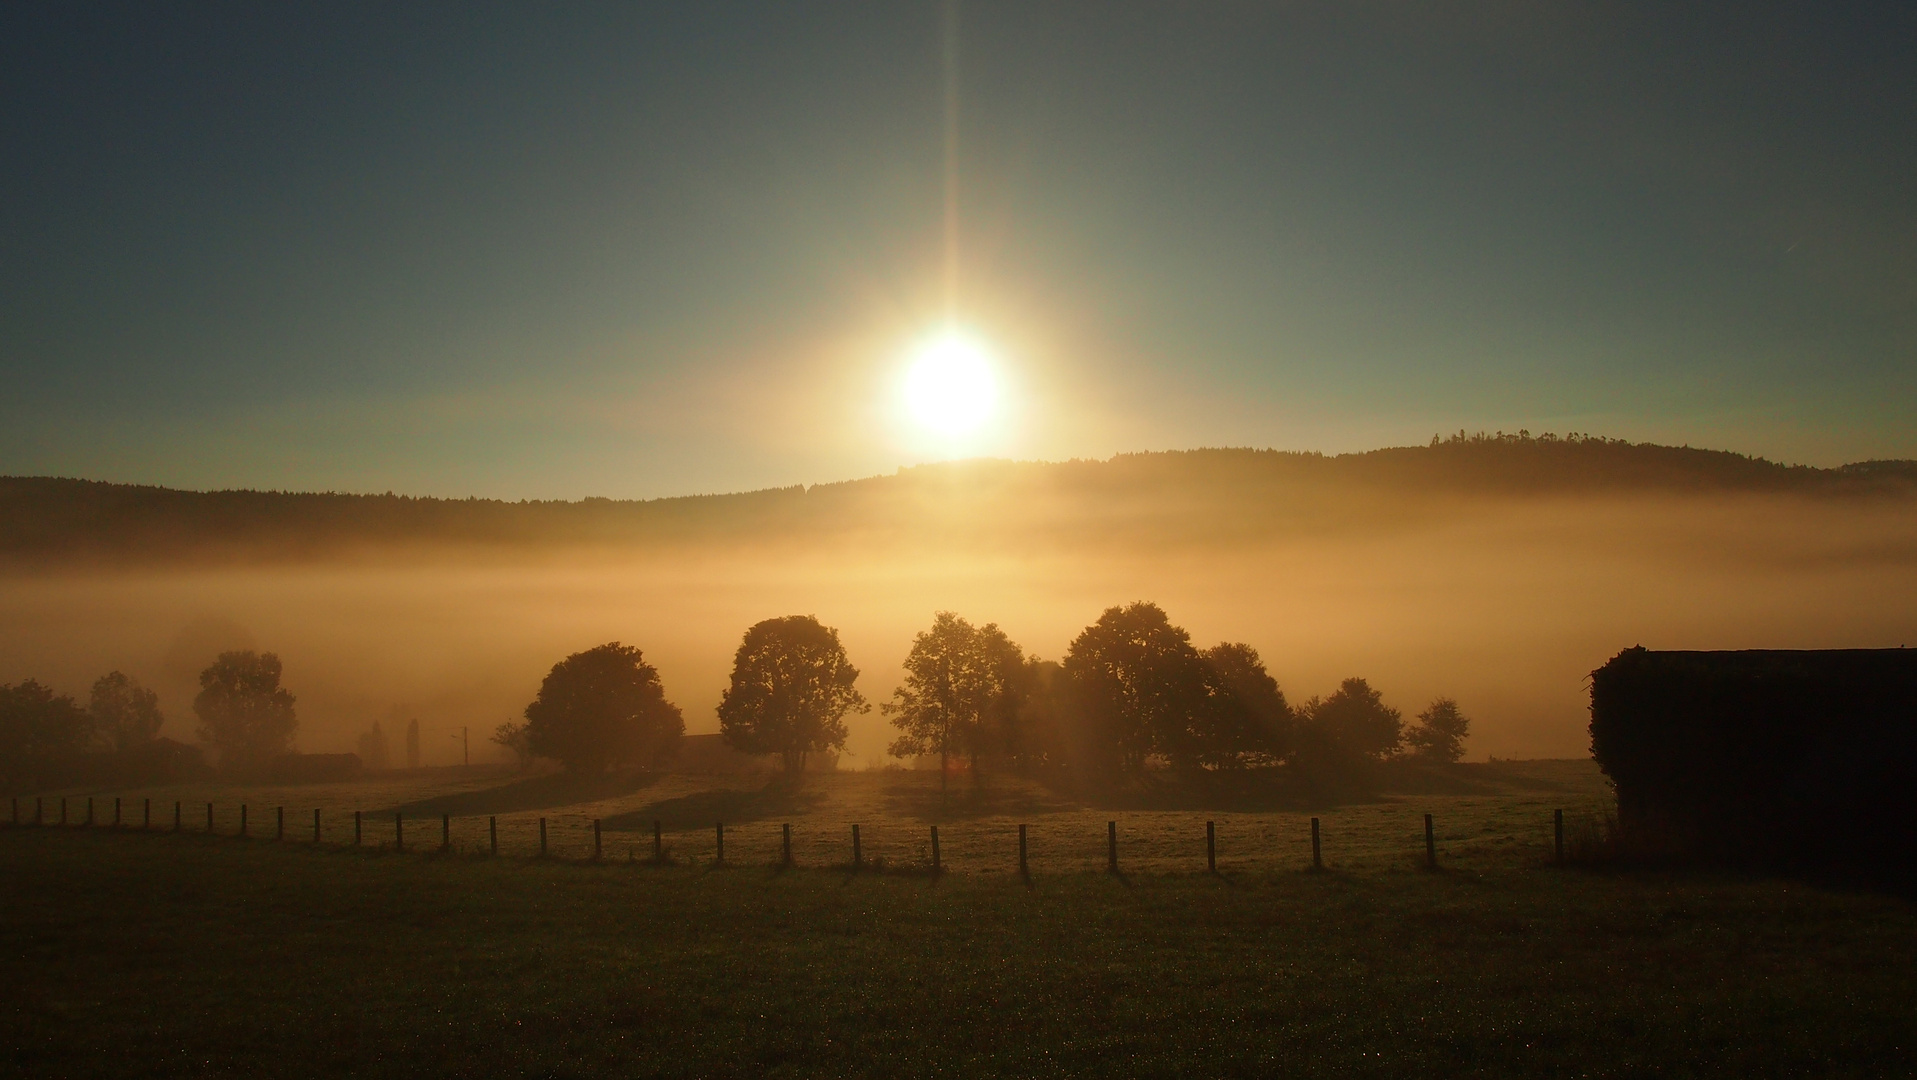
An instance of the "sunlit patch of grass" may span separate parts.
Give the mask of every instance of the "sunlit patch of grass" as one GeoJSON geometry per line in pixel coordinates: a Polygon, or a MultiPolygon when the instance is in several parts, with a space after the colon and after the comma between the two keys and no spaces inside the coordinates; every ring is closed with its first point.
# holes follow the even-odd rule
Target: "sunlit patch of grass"
{"type": "Polygon", "coordinates": [[[716,825],[725,822],[727,863],[772,864],[782,857],[782,825],[792,825],[795,862],[805,867],[850,863],[850,827],[861,825],[864,855],[900,867],[930,864],[930,826],[939,825],[944,868],[958,874],[1006,874],[1017,869],[1017,827],[1026,824],[1032,869],[1037,873],[1097,871],[1106,865],[1106,822],[1119,823],[1122,866],[1130,873],[1187,873],[1205,869],[1205,822],[1215,821],[1219,868],[1226,873],[1265,872],[1310,864],[1309,819],[1320,817],[1326,864],[1355,872],[1413,870],[1424,860],[1422,814],[1435,814],[1441,862],[1460,868],[1487,868],[1543,861],[1551,856],[1553,810],[1564,809],[1574,823],[1605,813],[1612,804],[1608,787],[1589,761],[1544,761],[1468,766],[1435,778],[1426,772],[1399,776],[1422,794],[1383,793],[1361,802],[1283,810],[1241,809],[1187,797],[1173,799],[1076,797],[1015,776],[990,776],[979,790],[962,780],[941,794],[936,773],[899,771],[811,774],[795,785],[776,778],[659,774],[579,779],[556,775],[522,777],[503,770],[427,770],[342,784],[190,787],[98,794],[106,806],[119,793],[127,822],[139,823],[143,799],[152,799],[155,827],[171,828],[173,802],[180,801],[185,831],[204,831],[206,803],[214,803],[216,833],[234,833],[241,804],[249,805],[252,836],[269,835],[273,807],[286,806],[288,840],[310,841],[313,809],[320,809],[324,843],[351,844],[354,811],[360,811],[363,844],[389,847],[395,842],[394,813],[406,815],[406,845],[417,852],[439,847],[442,814],[449,815],[454,850],[481,853],[489,848],[489,818],[496,818],[501,854],[519,856],[538,852],[538,819],[547,820],[547,852],[553,858],[580,859],[591,854],[592,821],[600,819],[605,858],[651,857],[655,820],[666,845],[690,863],[708,863],[716,853],[716,825]]]}

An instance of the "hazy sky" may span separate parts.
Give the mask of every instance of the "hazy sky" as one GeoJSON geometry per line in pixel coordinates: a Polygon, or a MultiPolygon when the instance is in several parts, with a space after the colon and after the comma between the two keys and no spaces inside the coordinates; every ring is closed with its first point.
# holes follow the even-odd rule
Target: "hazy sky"
{"type": "MultiPolygon", "coordinates": [[[[841,479],[951,451],[916,440],[893,406],[903,357],[943,320],[944,88],[941,5],[359,5],[6,4],[0,18],[0,471],[161,483],[520,497],[649,496],[841,479]]],[[[1054,458],[1205,445],[1358,450],[1470,427],[1573,431],[1723,447],[1813,464],[1917,455],[1917,8],[1486,5],[972,3],[958,13],[960,318],[998,356],[1011,407],[1003,422],[963,452],[1054,458]]]]}

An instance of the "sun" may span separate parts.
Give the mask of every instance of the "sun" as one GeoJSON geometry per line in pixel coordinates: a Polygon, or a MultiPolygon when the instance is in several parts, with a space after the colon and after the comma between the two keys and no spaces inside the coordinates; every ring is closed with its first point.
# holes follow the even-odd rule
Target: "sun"
{"type": "Polygon", "coordinates": [[[1001,383],[993,356],[980,342],[956,331],[945,331],[923,343],[912,355],[902,383],[904,407],[912,422],[927,433],[950,439],[976,434],[994,420],[1001,409],[1001,383]]]}

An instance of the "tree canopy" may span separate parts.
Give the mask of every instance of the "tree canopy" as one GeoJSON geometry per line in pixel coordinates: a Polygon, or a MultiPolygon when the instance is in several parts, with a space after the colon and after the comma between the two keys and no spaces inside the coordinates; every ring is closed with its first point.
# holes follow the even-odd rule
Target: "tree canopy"
{"type": "Polygon", "coordinates": [[[1006,724],[1015,717],[1025,680],[1025,661],[1021,650],[994,623],[979,628],[950,612],[938,612],[931,628],[918,634],[905,662],[905,680],[882,709],[902,733],[889,749],[894,757],[934,754],[940,758],[941,787],[945,786],[951,756],[968,755],[976,780],[981,754],[1001,739],[1006,724]]]}
{"type": "Polygon", "coordinates": [[[870,706],[854,686],[859,673],[847,658],[836,629],[824,626],[813,616],[799,615],[763,620],[747,630],[736,654],[730,681],[717,710],[725,743],[747,754],[780,754],[788,774],[802,772],[807,754],[844,747],[848,732],[842,719],[848,712],[867,712],[870,706]]]}
{"type": "Polygon", "coordinates": [[[1204,651],[1203,658],[1235,700],[1237,708],[1224,714],[1243,725],[1239,730],[1219,732],[1220,750],[1236,749],[1235,760],[1247,764],[1270,764],[1281,761],[1289,755],[1294,743],[1295,715],[1283,692],[1267,671],[1258,652],[1249,645],[1241,643],[1222,643],[1204,651]]]}
{"type": "Polygon", "coordinates": [[[259,769],[286,752],[297,725],[294,696],[280,686],[282,667],[277,654],[242,650],[223,653],[199,675],[201,688],[192,705],[200,720],[199,737],[220,751],[222,768],[259,769]]]}
{"type": "Polygon", "coordinates": [[[153,739],[165,720],[158,706],[158,695],[117,670],[98,678],[92,685],[88,712],[96,732],[116,750],[124,751],[153,739]]]}
{"type": "Polygon", "coordinates": [[[1436,698],[1417,718],[1418,722],[1404,732],[1404,741],[1412,755],[1429,760],[1450,763],[1460,761],[1464,753],[1463,741],[1469,731],[1469,719],[1462,714],[1456,701],[1448,697],[1436,698]]]}
{"type": "Polygon", "coordinates": [[[1321,701],[1314,701],[1309,712],[1309,720],[1317,730],[1346,752],[1372,760],[1382,760],[1398,750],[1402,739],[1402,715],[1399,710],[1384,704],[1380,692],[1370,687],[1365,679],[1355,677],[1344,679],[1338,690],[1321,701]]]}
{"type": "Polygon", "coordinates": [[[42,683],[29,679],[15,685],[0,685],[0,779],[14,783],[39,776],[41,771],[65,759],[86,752],[95,737],[91,717],[68,695],[57,695],[42,683]]]}
{"type": "Polygon", "coordinates": [[[613,642],[569,656],[555,665],[543,680],[537,698],[524,709],[526,741],[531,753],[559,760],[568,771],[595,773],[617,765],[656,765],[674,753],[685,728],[680,710],[666,699],[656,669],[644,661],[640,649],[613,642]]]}
{"type": "Polygon", "coordinates": [[[1219,674],[1191,644],[1189,632],[1171,623],[1165,612],[1155,604],[1141,602],[1108,609],[1070,644],[1062,670],[1073,686],[1074,697],[1098,736],[1097,740],[1122,769],[1139,772],[1150,755],[1160,754],[1179,767],[1235,764],[1250,739],[1250,715],[1219,674]]]}

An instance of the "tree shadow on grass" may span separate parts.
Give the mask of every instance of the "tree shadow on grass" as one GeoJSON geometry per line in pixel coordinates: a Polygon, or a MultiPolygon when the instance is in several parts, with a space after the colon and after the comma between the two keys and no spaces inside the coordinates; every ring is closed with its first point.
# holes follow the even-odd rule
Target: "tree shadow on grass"
{"type": "Polygon", "coordinates": [[[604,819],[603,828],[614,830],[647,829],[655,820],[668,827],[707,826],[716,822],[739,823],[802,816],[810,812],[826,799],[827,793],[779,778],[761,788],[711,790],[659,801],[633,811],[604,819]]]}
{"type": "Polygon", "coordinates": [[[888,816],[910,817],[932,822],[957,821],[999,816],[1035,816],[1081,809],[1082,803],[1033,782],[1017,779],[989,779],[983,785],[957,784],[942,792],[935,782],[928,783],[915,777],[889,782],[883,792],[885,811],[888,816]]]}
{"type": "Polygon", "coordinates": [[[631,795],[657,783],[663,773],[617,773],[594,776],[580,776],[561,773],[524,778],[496,787],[437,796],[376,812],[381,814],[400,813],[411,816],[501,814],[531,811],[631,795]]]}

